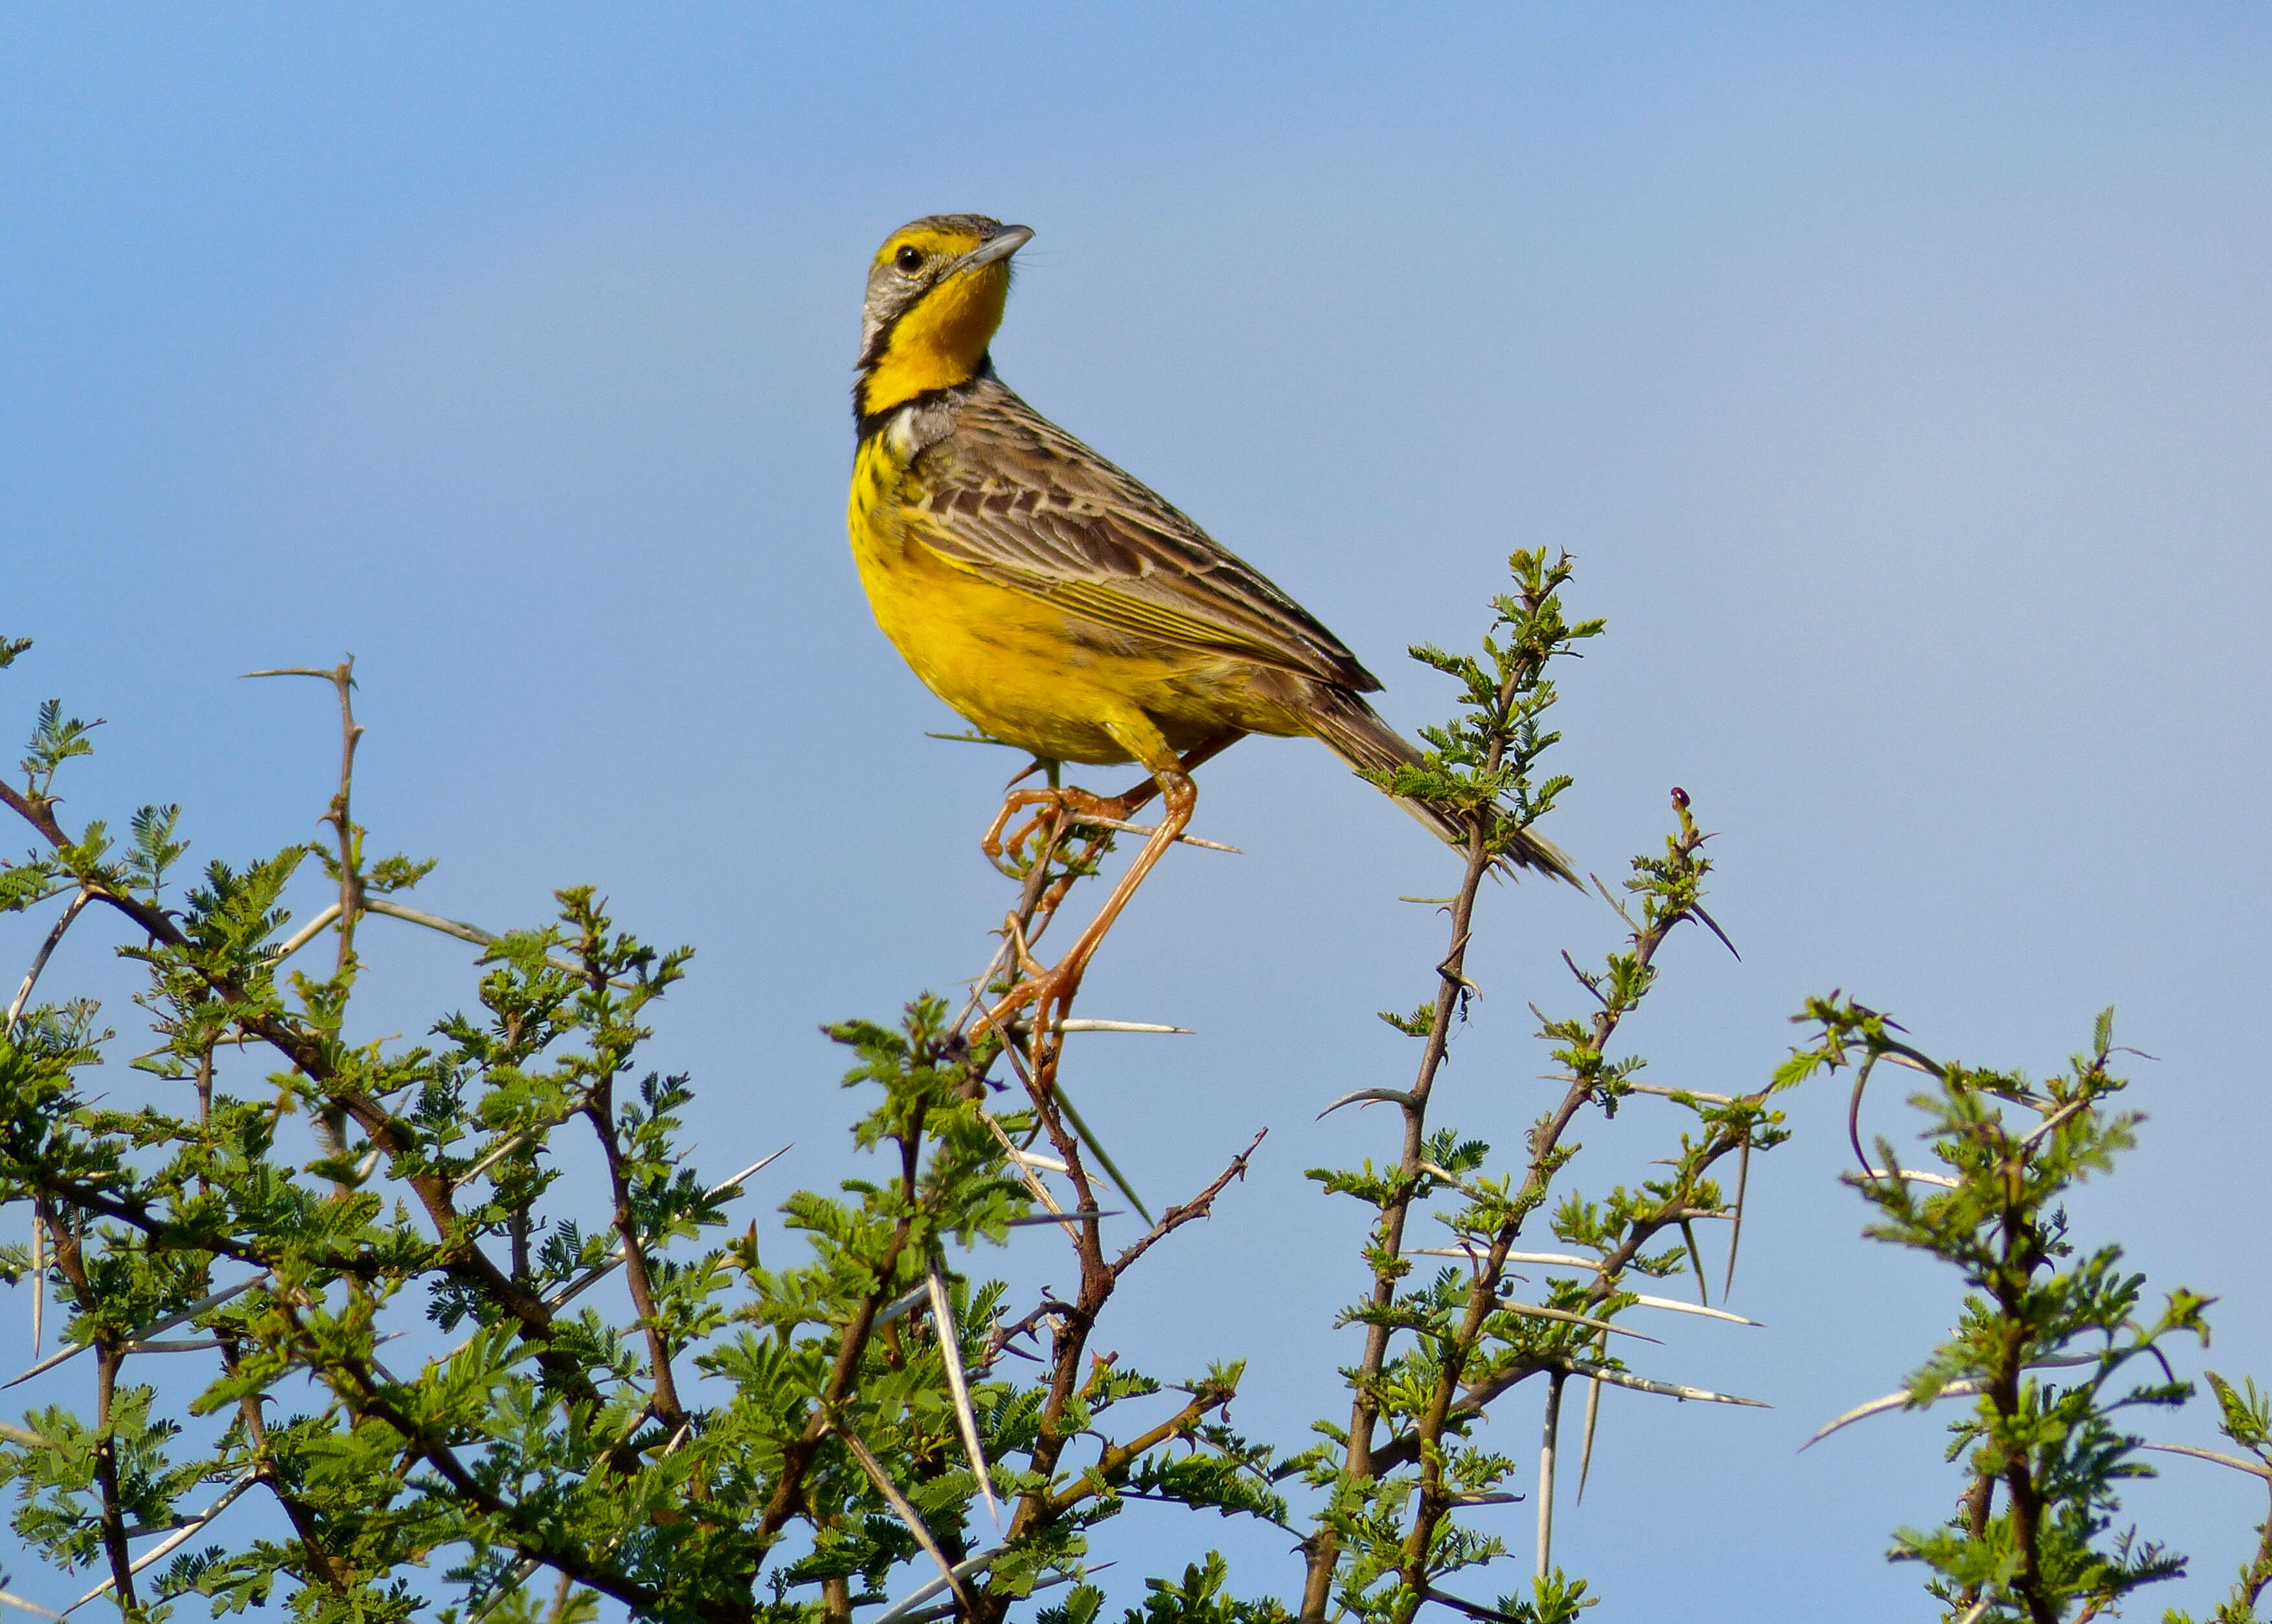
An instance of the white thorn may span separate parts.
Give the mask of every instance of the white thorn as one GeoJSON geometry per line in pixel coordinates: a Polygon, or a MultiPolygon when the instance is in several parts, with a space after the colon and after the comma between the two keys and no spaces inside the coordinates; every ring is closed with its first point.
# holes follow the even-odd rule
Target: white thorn
{"type": "Polygon", "coordinates": [[[1118,1032],[1192,1035],[1192,1030],[1169,1024],[1079,1017],[1065,1019],[1057,1024],[1055,1030],[1062,1033],[1084,1032],[1118,1032]]]}

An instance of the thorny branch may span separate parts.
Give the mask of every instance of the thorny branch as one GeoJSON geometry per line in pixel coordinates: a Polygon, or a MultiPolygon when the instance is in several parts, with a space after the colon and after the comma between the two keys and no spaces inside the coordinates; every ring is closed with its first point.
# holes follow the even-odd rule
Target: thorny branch
{"type": "MultiPolygon", "coordinates": [[[[86,893],[127,917],[155,943],[173,950],[220,1001],[240,1010],[240,1028],[276,1050],[325,1095],[327,1104],[344,1112],[393,1164],[393,1171],[415,1193],[435,1233],[440,1251],[437,1264],[452,1278],[481,1292],[519,1322],[548,1370],[573,1397],[596,1403],[600,1395],[577,1364],[549,1352],[553,1334],[552,1314],[540,1297],[501,1270],[469,1240],[449,1181],[430,1160],[421,1158],[415,1129],[347,1081],[335,1062],[329,1041],[282,1014],[262,1008],[235,977],[207,963],[164,909],[118,890],[98,871],[78,875],[86,893]]],[[[57,852],[68,852],[73,845],[52,816],[52,801],[0,782],[0,803],[17,812],[57,852]]],[[[111,1216],[136,1221],[130,1208],[90,1196],[87,1204],[111,1216]]]]}

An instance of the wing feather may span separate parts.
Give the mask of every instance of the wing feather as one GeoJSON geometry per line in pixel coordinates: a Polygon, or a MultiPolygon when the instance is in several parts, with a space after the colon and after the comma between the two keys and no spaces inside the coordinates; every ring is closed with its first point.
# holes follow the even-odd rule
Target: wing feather
{"type": "Polygon", "coordinates": [[[916,464],[928,496],[910,518],[916,535],[945,561],[987,579],[1046,599],[1114,629],[1185,648],[1224,653],[1294,671],[1363,693],[1380,687],[1349,649],[1313,616],[1149,488],[1040,416],[998,381],[989,378],[957,405],[953,432],[920,451],[916,464]]]}

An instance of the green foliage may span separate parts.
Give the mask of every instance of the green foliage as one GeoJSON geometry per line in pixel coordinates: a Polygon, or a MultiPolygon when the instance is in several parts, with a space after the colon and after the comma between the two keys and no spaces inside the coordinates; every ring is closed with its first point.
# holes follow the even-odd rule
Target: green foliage
{"type": "Polygon", "coordinates": [[[1569,1578],[1558,1567],[1547,1575],[1535,1578],[1528,1596],[1508,1596],[1498,1598],[1498,1613],[1513,1624],[1574,1624],[1583,1611],[1598,1605],[1600,1598],[1588,1596],[1587,1581],[1569,1578]]]}
{"type": "Polygon", "coordinates": [[[1542,719],[1558,700],[1556,686],[1547,674],[1554,659],[1574,654],[1578,644],[1603,634],[1606,622],[1599,618],[1573,622],[1565,618],[1560,593],[1573,572],[1567,554],[1549,562],[1544,553],[1522,550],[1509,559],[1517,591],[1492,598],[1493,618],[1481,639],[1480,654],[1454,654],[1426,644],[1411,648],[1412,658],[1451,677],[1459,685],[1461,711],[1445,725],[1420,729],[1427,748],[1420,763],[1364,775],[1394,794],[1433,802],[1485,820],[1488,848],[1495,857],[1512,852],[1521,832],[1548,813],[1572,781],[1566,775],[1533,776],[1536,764],[1562,735],[1542,728],[1542,719]]]}
{"type": "Polygon", "coordinates": [[[2118,1245],[2080,1252],[2071,1238],[2066,1197],[2134,1144],[2138,1115],[2106,1108],[2127,1084],[2112,1073],[2111,1010],[2099,1017],[2091,1050],[2041,1085],[2020,1075],[1936,1062],[1909,1045],[1887,1017],[1835,995],[1811,1001],[1802,1018],[1818,1027],[1818,1039],[1782,1068],[1781,1080],[1854,1067],[1857,1112],[1872,1068],[1889,1055],[1932,1076],[1934,1086],[1911,1097],[1939,1173],[1906,1172],[1885,1139],[1850,1181],[1878,1213],[1870,1237],[1930,1255],[1957,1270],[1968,1289],[1956,1328],[1907,1383],[1907,1406],[1920,1409],[1943,1397],[1971,1397],[1971,1407],[1950,1426],[1949,1459],[1962,1462],[1968,1483],[1956,1514],[1938,1529],[1900,1531],[1892,1554],[1931,1568],[1930,1590],[1955,1616],[2037,1623],[2108,1613],[2135,1589],[2183,1573],[2184,1559],[2115,1523],[2122,1483],[2154,1473],[2138,1455],[2144,1440],[2126,1428],[2131,1415],[2181,1406],[2194,1389],[2174,1374],[2163,1345],[2183,1335],[2207,1341],[2206,1300],[2180,1287],[2155,1313],[2143,1310],[2144,1277],[2122,1271],[2118,1245]]]}
{"type": "MultiPolygon", "coordinates": [[[[401,905],[434,864],[366,853],[353,808],[352,672],[280,672],[332,682],[345,745],[326,841],[181,872],[191,848],[175,805],[66,829],[54,786],[98,726],[41,704],[19,775],[0,795],[37,844],[0,873],[0,914],[56,905],[18,1012],[0,1032],[0,1203],[33,1215],[35,1248],[0,1247],[0,1272],[60,1301],[70,1393],[0,1430],[18,1538],[52,1564],[92,1574],[129,1621],[273,1606],[308,1623],[575,1624],[615,1611],[671,1624],[841,1624],[887,1605],[894,1620],[1098,1624],[1089,1540],[1132,1499],[1265,1523],[1298,1542],[1301,1600],[1237,1598],[1219,1553],[1154,1578],[1123,1624],[1409,1624],[1424,1606],[1504,1624],[1572,1624],[1601,1599],[1551,1561],[1563,1398],[1584,1389],[1583,1477],[1601,1387],[1745,1404],[1625,1363],[1646,1287],[1686,1275],[1708,1303],[1707,1240],[1722,1223],[1732,1279],[1752,1158],[1789,1137],[1775,1095],[1827,1071],[1903,1060],[1936,1081],[1917,1100],[1941,1173],[1905,1173],[1882,1142],[1855,1181],[1877,1214],[1869,1233],[1949,1263],[1969,1291],[1958,1325],[1900,1397],[1973,1401],[1950,1432],[1969,1492],[1948,1523],[1895,1537],[1954,1620],[2078,1621],[2179,1570],[2182,1560],[2117,1526],[2121,1484],[2145,1472],[2134,1419],[2185,1402],[2164,1345],[2206,1332],[2203,1299],[2177,1291],[2155,1312],[2114,1246],[2077,1250],[2064,1196],[2130,1146],[2136,1117],[2111,1111],[2111,1030],[2052,1083],[1931,1062],[1883,1017],[1836,996],[1809,1004],[1819,1039],[1748,1094],[1654,1084],[1625,1039],[1680,924],[1706,927],[1707,839],[1680,790],[1663,850],[1637,855],[1611,906],[1618,942],[1576,977],[1580,1012],[1536,1015],[1552,1091],[1513,1157],[1432,1114],[1446,1058],[1479,992],[1465,970],[1480,894],[1570,784],[1545,769],[1557,665],[1603,628],[1564,614],[1570,560],[1518,551],[1476,654],[1413,651],[1460,691],[1419,764],[1369,777],[1472,823],[1476,839],[1420,1002],[1379,1018],[1421,1046],[1409,1083],[1348,1095],[1395,1113],[1393,1147],[1310,1177],[1366,1211],[1349,1407],[1296,1451],[1247,1439],[1229,1421],[1244,1363],[1164,1381],[1095,1342],[1121,1278],[1244,1174],[1248,1153],[1110,1255],[1096,1173],[1128,1188],[1063,1094],[1054,1050],[1010,994],[1029,966],[1020,955],[1109,850],[1112,832],[1058,806],[1012,831],[1000,861],[1021,889],[1001,951],[962,1009],[922,996],[894,1023],[840,1022],[858,1169],[831,1191],[795,1190],[768,1224],[738,1212],[756,1171],[713,1185],[695,1172],[684,1123],[695,1084],[646,1059],[656,1015],[691,962],[620,931],[590,887],[561,890],[553,922],[497,937],[401,905]],[[370,922],[386,918],[481,942],[469,1002],[407,1043],[349,1036],[370,922]],[[151,1040],[123,1056],[89,999],[28,1002],[55,942],[91,907],[127,920],[151,1040]],[[1027,1228],[1068,1248],[1069,1285],[1020,1306],[968,1257],[1027,1228]],[[1631,1185],[1579,1179],[1581,1123],[1653,1133],[1654,1173],[1631,1185]],[[1546,1422],[1543,1470],[1528,1480],[1487,1427],[1534,1377],[1546,1422]],[[1480,1579],[1512,1554],[1503,1507],[1528,1499],[1539,1523],[1533,1574],[1485,1605],[1480,1579]],[[121,1058],[140,1073],[131,1096],[100,1069],[121,1058]],[[295,961],[328,930],[324,971],[295,961]]],[[[2272,1400],[2209,1374],[2237,1467],[2272,1479],[2272,1400]]],[[[2272,1575],[2271,1519],[2214,1624],[2250,1624],[2272,1575]]]]}
{"type": "MultiPolygon", "coordinates": [[[[1282,1605],[1274,1600],[1243,1602],[1223,1593],[1228,1579],[1227,1565],[1219,1553],[1209,1552],[1202,1562],[1186,1566],[1179,1582],[1155,1577],[1147,1581],[1147,1595],[1143,1607],[1128,1609],[1124,1624],[1282,1624],[1289,1617],[1282,1605]]],[[[1066,1624],[1083,1624],[1068,1606],[1066,1624]]],[[[1050,1615],[1044,1613],[1042,1619],[1048,1624],[1050,1615]]]]}
{"type": "MultiPolygon", "coordinates": [[[[1479,655],[1416,648],[1414,656],[1460,682],[1461,711],[1444,726],[1423,730],[1431,749],[1423,764],[1374,777],[1386,789],[1454,808],[1486,829],[1452,906],[1452,948],[1435,968],[1435,995],[1406,1017],[1382,1011],[1385,1023],[1427,1045],[1410,1089],[1368,1089],[1350,1097],[1398,1106],[1404,1148],[1395,1162],[1310,1171],[1327,1193],[1359,1200],[1373,1213],[1364,1256],[1371,1288],[1342,1319],[1366,1331],[1347,1426],[1319,1422],[1324,1444],[1286,1463],[1325,1498],[1309,1540],[1304,1618],[1322,1618],[1329,1600],[1362,1624],[1406,1624],[1426,1601],[1473,1611],[1445,1595],[1443,1581],[1507,1555],[1502,1538],[1469,1522],[1477,1509],[1515,1499],[1516,1463],[1479,1437],[1493,1404],[1523,1382],[1544,1376],[1549,1417],[1558,1415],[1566,1381],[1619,1380],[1626,1367],[1609,1345],[1618,1316],[1638,1304],[1627,1277],[1664,1275],[1694,1256],[1696,1220],[1738,1218],[1742,1196],[1725,1196],[1709,1172],[1730,1155],[1742,1166],[1787,1136],[1764,1091],[1736,1099],[1675,1091],[1670,1103],[1688,1118],[1668,1176],[1596,1201],[1566,1193],[1552,1219],[1556,1237],[1581,1249],[1570,1273],[1551,1272],[1536,1302],[1517,1296],[1509,1255],[1580,1148],[1566,1136],[1584,1111],[1615,1116],[1643,1062],[1639,1055],[1611,1056],[1613,1039],[1655,982],[1655,956],[1678,924],[1697,919],[1708,860],[1685,794],[1675,792],[1676,824],[1663,854],[1637,857],[1616,909],[1626,939],[1598,972],[1571,967],[1593,1007],[1573,1018],[1539,1017],[1562,1094],[1533,1126],[1514,1166],[1494,1171],[1491,1146],[1428,1118],[1447,1040],[1474,993],[1463,969],[1479,881],[1569,785],[1566,777],[1539,775],[1543,755],[1558,739],[1540,720],[1555,701],[1552,664],[1601,631],[1601,621],[1569,622],[1560,601],[1571,563],[1526,551],[1510,559],[1516,591],[1497,599],[1479,655]],[[1424,1211],[1455,1263],[1416,1270],[1409,1224],[1424,1211]]],[[[1501,1598],[1495,1617],[1565,1621],[1592,1603],[1585,1583],[1549,1568],[1527,1598],[1501,1598]]],[[[1552,1485],[1532,1486],[1551,1505],[1552,1485]]]]}
{"type": "MultiPolygon", "coordinates": [[[[988,1107],[998,1039],[971,1043],[937,998],[916,1000],[895,1027],[851,1021],[829,1031],[852,1054],[853,1141],[870,1165],[833,1193],[793,1193],[773,1234],[730,1216],[744,1188],[698,1176],[683,1121],[693,1084],[643,1062],[657,1009],[690,961],[618,930],[590,887],[562,890],[554,924],[484,940],[472,1002],[408,1045],[348,1036],[370,901],[414,888],[433,866],[399,856],[368,861],[349,811],[355,729],[345,667],[335,682],[348,748],[330,814],[337,847],[294,845],[245,863],[208,860],[185,892],[161,901],[188,847],[177,807],[136,811],[125,846],[56,822],[56,775],[90,749],[90,726],[42,704],[19,779],[0,794],[45,848],[0,874],[0,906],[17,911],[74,890],[50,942],[92,901],[130,919],[154,1046],[134,1056],[147,1101],[90,1087],[112,1039],[87,1000],[34,1003],[0,1037],[0,1203],[36,1213],[45,1255],[0,1251],[0,1270],[56,1293],[82,1401],[51,1403],[0,1434],[0,1479],[16,1491],[15,1533],[52,1563],[100,1576],[126,1619],[161,1620],[188,1598],[219,1614],[274,1605],[307,1621],[587,1620],[606,1598],[646,1620],[823,1620],[917,1583],[935,1549],[968,1568],[957,1605],[991,1621],[1045,1579],[1080,1577],[1087,1531],[1132,1493],[1227,1515],[1286,1519],[1266,1460],[1222,1419],[1242,1374],[1233,1364],[1172,1387],[1117,1361],[1084,1357],[1053,1301],[1005,1326],[1004,1291],[956,1269],[962,1248],[1002,1241],[1034,1207],[1008,1151],[1058,1119],[988,1107]],[[339,939],[324,973],[294,966],[318,933],[293,923],[317,873],[337,899],[318,917],[339,939]],[[1055,1325],[1058,1351],[1028,1378],[1005,1354],[1055,1325]],[[181,1526],[189,1535],[162,1562],[136,1567],[149,1533],[181,1526]],[[1016,1516],[998,1532],[983,1510],[979,1463],[1016,1516]],[[250,1494],[281,1513],[260,1535],[227,1508],[250,1494]],[[597,1181],[564,1176],[577,1155],[594,1158],[597,1181]]],[[[1125,1267],[1094,1253],[1105,1283],[1082,1295],[1090,1319],[1125,1267]]],[[[1230,1607],[1203,1584],[1187,1595],[1198,1612],[1230,1607]]]]}
{"type": "MultiPolygon", "coordinates": [[[[2246,1379],[2238,1389],[2216,1372],[2205,1372],[2205,1376],[2220,1407],[2219,1428],[2226,1439],[2246,1452],[2246,1458],[2211,1454],[2210,1458],[2272,1483],[2272,1396],[2261,1391],[2253,1379],[2246,1379]]],[[[2230,1595],[2210,1617],[2207,1624],[2261,1624],[2257,1604],[2272,1583],[2272,1516],[2258,1525],[2258,1546],[2250,1561],[2242,1565],[2230,1595]]],[[[2173,1611],[2164,1613],[2164,1624],[2194,1624],[2191,1614],[2173,1611]]]]}

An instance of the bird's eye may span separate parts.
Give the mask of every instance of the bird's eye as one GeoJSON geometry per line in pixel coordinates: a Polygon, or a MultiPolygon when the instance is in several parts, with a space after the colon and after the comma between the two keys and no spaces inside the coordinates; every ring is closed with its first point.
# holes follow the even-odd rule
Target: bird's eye
{"type": "Polygon", "coordinates": [[[912,273],[921,267],[925,258],[921,250],[911,246],[901,248],[895,257],[895,264],[902,272],[912,273]]]}

